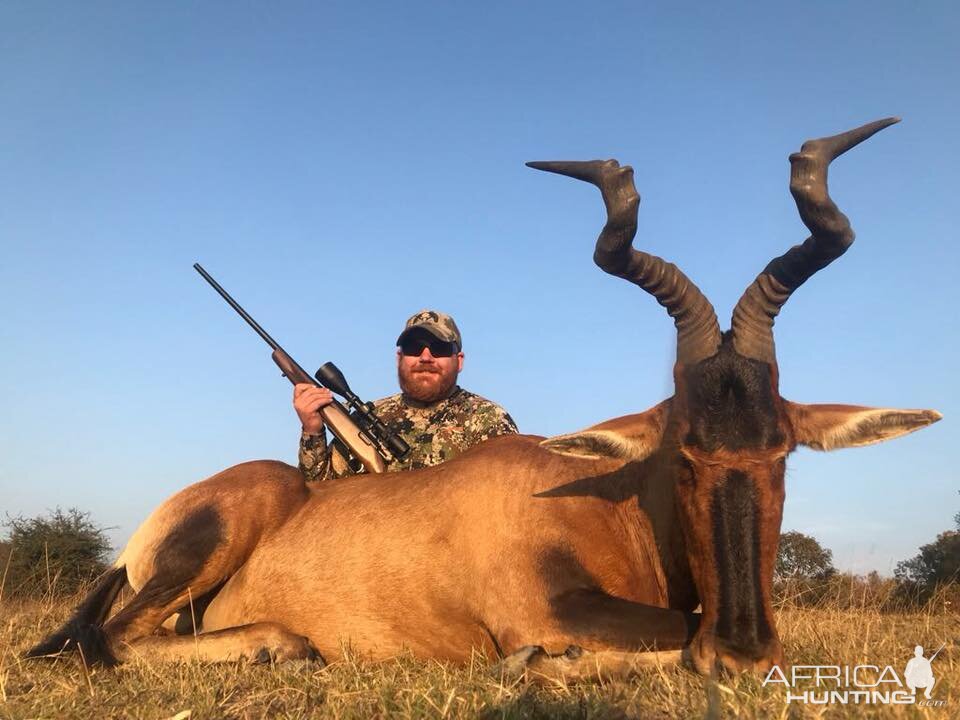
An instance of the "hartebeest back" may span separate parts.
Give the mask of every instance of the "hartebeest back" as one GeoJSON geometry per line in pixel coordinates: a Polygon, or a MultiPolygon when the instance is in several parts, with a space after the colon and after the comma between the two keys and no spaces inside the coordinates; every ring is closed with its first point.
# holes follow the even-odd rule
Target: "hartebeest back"
{"type": "Polygon", "coordinates": [[[533,167],[585,180],[599,186],[609,215],[593,255],[601,268],[650,292],[674,319],[678,333],[674,396],[646,412],[605,422],[577,433],[546,439],[533,436],[498,437],[438,467],[384,477],[356,476],[308,487],[295,469],[273,461],[242,464],[185,489],[162,504],[136,532],[114,568],[66,626],[28,653],[41,656],[80,644],[88,659],[112,662],[135,652],[162,658],[252,659],[340,655],[343,640],[375,659],[409,649],[421,656],[466,660],[476,646],[545,673],[590,674],[600,665],[628,670],[641,660],[678,658],[665,650],[684,647],[698,671],[766,669],[783,658],[770,596],[783,505],[785,457],[799,444],[825,450],[875,443],[913,431],[940,419],[935,411],[795,404],[780,397],[772,331],[774,318],[795,288],[850,247],[854,233],[827,193],[827,168],[832,159],[894,121],[886,119],[838,136],[806,143],[791,159],[791,191],[812,237],[769,264],[736,304],[730,332],[721,333],[714,309],[694,284],[672,264],[632,248],[639,204],[631,169],[610,161],[529,163],[533,167]],[[199,637],[153,636],[156,629],[188,604],[202,616],[199,637]],[[138,594],[106,623],[106,610],[126,577],[138,594]]]}

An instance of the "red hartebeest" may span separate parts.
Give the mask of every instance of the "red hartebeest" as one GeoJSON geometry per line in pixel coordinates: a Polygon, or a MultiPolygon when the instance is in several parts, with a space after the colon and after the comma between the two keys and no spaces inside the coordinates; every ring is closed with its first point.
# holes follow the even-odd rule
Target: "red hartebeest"
{"type": "Polygon", "coordinates": [[[103,578],[67,625],[28,653],[41,656],[79,645],[88,660],[113,661],[131,657],[271,660],[314,655],[338,657],[343,640],[372,659],[385,658],[407,648],[418,656],[465,660],[474,647],[545,672],[579,673],[582,667],[628,668],[643,659],[676,659],[683,647],[698,671],[764,669],[783,659],[771,604],[771,585],[783,507],[785,458],[798,444],[824,450],[871,444],[916,430],[941,418],[937,411],[795,404],[780,397],[772,331],[775,316],[794,289],[849,248],[854,233],[827,193],[827,167],[834,158],[896,120],[879,121],[835,137],[807,142],[791,159],[791,190],[811,237],[767,265],[733,310],[732,329],[722,334],[712,305],[676,266],[632,248],[639,201],[630,169],[613,161],[530,163],[531,167],[572,176],[599,186],[609,215],[593,256],[601,268],[649,291],[676,321],[675,395],[646,412],[601,423],[581,432],[558,437],[506,436],[489,441],[440,466],[389,476],[356,476],[308,486],[294,467],[269,461],[241,464],[187,488],[163,503],[134,534],[112,571],[103,578]],[[157,635],[159,627],[185,606],[198,620],[200,635],[157,635]],[[109,620],[108,609],[125,580],[137,593],[109,620]]]}

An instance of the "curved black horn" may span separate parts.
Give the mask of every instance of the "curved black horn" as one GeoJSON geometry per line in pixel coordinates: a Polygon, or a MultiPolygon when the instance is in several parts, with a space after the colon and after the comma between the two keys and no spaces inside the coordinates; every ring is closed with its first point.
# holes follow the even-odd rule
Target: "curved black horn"
{"type": "Polygon", "coordinates": [[[734,347],[739,354],[770,363],[775,362],[775,349],[772,330],[776,316],[792,292],[819,270],[825,267],[847,250],[854,240],[854,233],[847,218],[837,207],[829,196],[827,184],[827,170],[832,160],[884,128],[899,122],[899,118],[885,118],[835,136],[804,142],[800,152],[790,155],[791,171],[790,190],[795,200],[802,220],[812,234],[804,243],[793,247],[783,255],[772,260],[744,293],[733,312],[732,325],[734,347]]]}
{"type": "Polygon", "coordinates": [[[696,286],[674,265],[658,257],[633,249],[632,242],[636,233],[639,198],[634,185],[632,167],[620,167],[616,160],[598,161],[583,161],[527,162],[527,166],[576,178],[596,185],[601,191],[607,210],[608,219],[598,238],[594,256],[595,263],[604,271],[632,282],[652,294],[674,319],[677,330],[677,361],[691,363],[715,354],[720,344],[720,331],[714,308],[696,286]]]}

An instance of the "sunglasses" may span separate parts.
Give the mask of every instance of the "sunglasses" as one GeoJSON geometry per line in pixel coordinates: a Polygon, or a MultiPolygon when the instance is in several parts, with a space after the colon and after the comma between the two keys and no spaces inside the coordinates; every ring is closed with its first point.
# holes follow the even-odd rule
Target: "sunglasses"
{"type": "Polygon", "coordinates": [[[450,357],[458,352],[456,343],[437,340],[409,339],[405,339],[399,346],[401,351],[404,356],[408,356],[419,357],[425,348],[429,348],[431,356],[438,358],[445,358],[450,357]]]}

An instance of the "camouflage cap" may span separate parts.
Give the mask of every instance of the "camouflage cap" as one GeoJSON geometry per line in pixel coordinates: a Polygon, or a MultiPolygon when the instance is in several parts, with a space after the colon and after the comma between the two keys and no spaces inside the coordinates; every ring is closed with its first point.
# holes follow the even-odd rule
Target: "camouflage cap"
{"type": "Polygon", "coordinates": [[[462,349],[462,340],[460,332],[452,317],[444,313],[433,310],[422,310],[407,319],[404,330],[397,339],[397,346],[401,343],[404,337],[411,331],[417,329],[423,329],[440,340],[455,343],[459,351],[462,349]]]}

